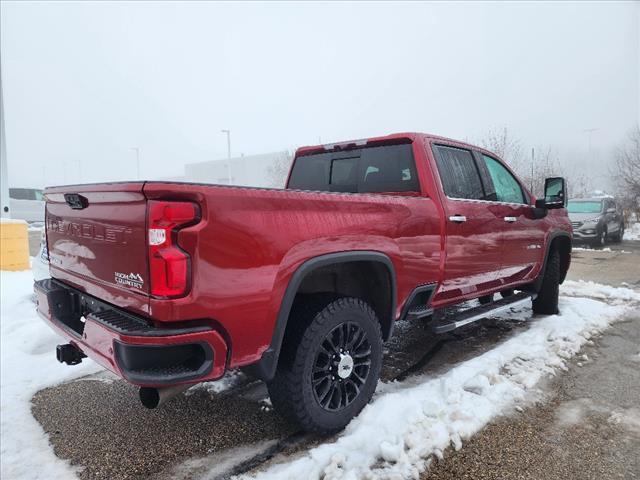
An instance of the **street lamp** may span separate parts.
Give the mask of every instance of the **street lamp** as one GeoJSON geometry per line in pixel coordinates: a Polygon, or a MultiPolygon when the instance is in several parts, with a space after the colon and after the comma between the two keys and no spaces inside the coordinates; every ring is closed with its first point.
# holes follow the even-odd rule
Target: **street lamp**
{"type": "Polygon", "coordinates": [[[230,134],[230,130],[226,129],[224,129],[220,132],[226,134],[227,138],[228,164],[227,162],[228,178],[228,184],[231,185],[232,181],[231,172],[231,168],[230,164],[231,154],[230,134]]]}
{"type": "Polygon", "coordinates": [[[136,152],[136,158],[137,176],[138,181],[140,178],[140,148],[138,147],[130,147],[130,150],[132,150],[136,152]]]}

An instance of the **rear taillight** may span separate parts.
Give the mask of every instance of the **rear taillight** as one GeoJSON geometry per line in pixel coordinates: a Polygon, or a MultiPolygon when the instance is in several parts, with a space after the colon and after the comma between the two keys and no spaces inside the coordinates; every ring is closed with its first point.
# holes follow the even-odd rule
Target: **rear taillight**
{"type": "Polygon", "coordinates": [[[150,281],[150,293],[155,296],[162,297],[173,297],[186,295],[189,287],[190,267],[190,256],[177,245],[177,233],[179,229],[197,222],[199,215],[198,207],[195,203],[185,202],[155,201],[148,201],[148,238],[150,281]]]}

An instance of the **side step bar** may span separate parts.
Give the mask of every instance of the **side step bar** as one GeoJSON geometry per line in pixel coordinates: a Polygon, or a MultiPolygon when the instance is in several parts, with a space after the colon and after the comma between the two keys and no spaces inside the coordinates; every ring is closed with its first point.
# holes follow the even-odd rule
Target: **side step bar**
{"type": "Polygon", "coordinates": [[[432,326],[434,333],[439,334],[449,332],[468,324],[482,319],[492,315],[526,303],[531,300],[535,299],[537,295],[535,293],[521,292],[519,293],[481,306],[468,309],[450,316],[445,317],[432,326]]]}

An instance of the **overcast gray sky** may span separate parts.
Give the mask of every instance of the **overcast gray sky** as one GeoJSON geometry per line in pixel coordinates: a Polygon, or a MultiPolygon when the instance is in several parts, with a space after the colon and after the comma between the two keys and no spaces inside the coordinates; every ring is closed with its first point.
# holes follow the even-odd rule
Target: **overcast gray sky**
{"type": "Polygon", "coordinates": [[[140,147],[143,177],[181,174],[182,164],[226,157],[226,139],[220,129],[231,129],[233,154],[262,153],[313,144],[405,131],[425,131],[475,141],[489,129],[505,127],[527,147],[552,145],[563,159],[590,165],[610,161],[610,151],[640,119],[640,4],[636,2],[392,3],[297,3],[45,2],[1,2],[1,53],[10,179],[11,186],[35,186],[76,182],[135,179],[134,147],[140,147]],[[587,158],[587,129],[594,128],[592,159],[587,158]]]}

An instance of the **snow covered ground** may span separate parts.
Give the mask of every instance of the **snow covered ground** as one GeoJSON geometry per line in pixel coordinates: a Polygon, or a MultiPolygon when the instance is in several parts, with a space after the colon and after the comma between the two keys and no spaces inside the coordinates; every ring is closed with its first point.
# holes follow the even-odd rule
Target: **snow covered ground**
{"type": "Polygon", "coordinates": [[[628,225],[623,236],[623,240],[634,241],[640,241],[640,222],[635,222],[635,223],[628,225]]]}
{"type": "Polygon", "coordinates": [[[482,355],[460,364],[441,376],[414,378],[409,382],[383,387],[383,392],[353,421],[336,441],[316,447],[292,462],[276,465],[254,477],[261,480],[308,479],[416,479],[427,468],[431,455],[441,457],[448,446],[459,449],[465,441],[494,418],[536,398],[536,384],[543,377],[565,368],[566,361],[575,354],[590,337],[604,330],[613,321],[624,318],[631,308],[638,308],[640,293],[624,288],[613,288],[589,282],[568,281],[563,288],[559,315],[539,317],[532,320],[529,328],[482,355]]]}
{"type": "MultiPolygon", "coordinates": [[[[256,476],[265,479],[323,478],[328,479],[388,478],[410,479],[425,469],[432,455],[440,456],[449,445],[459,449],[463,442],[494,418],[536,398],[536,384],[543,377],[565,367],[565,363],[592,336],[640,305],[640,294],[630,289],[609,287],[589,282],[567,282],[562,288],[561,315],[532,318],[528,308],[505,314],[505,318],[530,321],[530,327],[482,355],[460,364],[438,377],[413,377],[403,382],[381,384],[374,400],[347,428],[336,440],[303,453],[293,461],[274,466],[256,476]]],[[[32,301],[32,276],[27,272],[1,272],[1,431],[2,478],[75,478],[75,470],[54,455],[46,435],[31,414],[30,398],[40,389],[99,371],[98,367],[90,360],[72,368],[58,364],[54,357],[55,345],[61,341],[37,316],[32,301]]],[[[201,386],[217,391],[241,380],[241,374],[233,374],[221,385],[201,386]]]]}
{"type": "Polygon", "coordinates": [[[72,367],[65,366],[55,361],[55,348],[61,339],[37,316],[32,298],[33,290],[33,278],[30,270],[19,272],[1,272],[0,284],[1,296],[0,308],[1,366],[0,395],[1,439],[0,446],[1,464],[0,477],[4,479],[63,479],[75,477],[74,470],[66,463],[55,456],[46,435],[31,413],[31,397],[40,389],[98,371],[99,367],[91,361],[72,367]]]}

